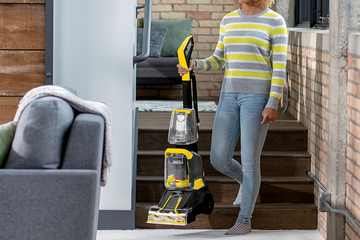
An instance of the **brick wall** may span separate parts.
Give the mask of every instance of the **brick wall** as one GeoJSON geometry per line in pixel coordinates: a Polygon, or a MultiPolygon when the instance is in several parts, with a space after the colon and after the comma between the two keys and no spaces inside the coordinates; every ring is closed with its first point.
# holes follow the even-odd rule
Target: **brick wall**
{"type": "MultiPolygon", "coordinates": [[[[360,226],[360,53],[356,46],[360,46],[360,36],[350,36],[349,40],[353,42],[355,47],[352,50],[349,46],[348,68],[348,94],[347,98],[348,110],[348,122],[347,145],[346,178],[347,182],[346,189],[346,209],[357,222],[360,226]]],[[[360,239],[360,237],[348,221],[345,227],[346,239],[351,240],[360,239]]]]}
{"type": "MultiPolygon", "coordinates": [[[[308,149],[311,154],[311,170],[327,188],[328,162],[328,152],[329,94],[329,51],[329,37],[327,31],[314,31],[310,30],[302,32],[294,28],[289,30],[288,60],[291,61],[291,70],[289,79],[290,95],[290,102],[289,111],[294,116],[308,128],[308,149]]],[[[351,39],[349,44],[348,71],[348,90],[347,94],[348,114],[347,118],[348,128],[347,132],[346,181],[346,210],[360,225],[360,50],[357,49],[360,44],[360,36],[357,35],[351,39]]],[[[326,238],[327,220],[327,213],[319,213],[318,218],[318,229],[322,235],[326,238]]],[[[347,220],[345,228],[345,239],[352,240],[360,240],[360,237],[349,222],[347,220]]],[[[320,190],[316,185],[314,193],[316,205],[318,195],[320,190]]]]}
{"type": "MultiPolygon", "coordinates": [[[[191,33],[194,37],[195,43],[193,53],[193,58],[206,58],[213,54],[218,40],[220,21],[225,14],[236,9],[232,0],[152,0],[152,19],[176,19],[192,17],[194,18],[191,33]]],[[[196,72],[198,95],[199,100],[217,99],[220,95],[220,91],[223,75],[223,71],[212,73],[208,73],[196,72]]],[[[181,86],[177,85],[149,86],[141,85],[137,87],[137,97],[140,98],[178,99],[182,97],[181,86]]],[[[144,0],[138,0],[139,5],[144,4],[144,0]]],[[[142,12],[138,17],[140,20],[143,16],[142,12]]],[[[140,27],[143,23],[139,22],[140,27]]]]}
{"type": "MultiPolygon", "coordinates": [[[[289,30],[288,58],[291,62],[290,66],[291,70],[289,75],[290,101],[289,111],[294,116],[308,128],[308,149],[311,154],[311,170],[320,180],[326,187],[327,183],[327,154],[328,132],[329,90],[329,56],[328,49],[319,48],[318,41],[328,41],[328,36],[314,33],[303,33],[289,30]]],[[[327,213],[319,213],[318,220],[318,229],[324,237],[326,235],[326,225],[327,213]]],[[[315,186],[315,201],[317,204],[317,197],[319,193],[319,188],[315,186]]]]}

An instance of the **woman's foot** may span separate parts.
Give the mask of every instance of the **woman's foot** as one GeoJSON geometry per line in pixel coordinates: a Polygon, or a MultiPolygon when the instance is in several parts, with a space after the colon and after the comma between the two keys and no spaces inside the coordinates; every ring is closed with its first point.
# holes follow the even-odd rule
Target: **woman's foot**
{"type": "Polygon", "coordinates": [[[252,225],[241,222],[239,222],[237,221],[233,227],[228,230],[225,234],[226,235],[244,235],[251,232],[251,226],[252,225]]]}
{"type": "Polygon", "coordinates": [[[240,206],[241,202],[242,194],[242,184],[240,184],[240,186],[238,194],[234,202],[233,203],[234,206],[240,206]]]}

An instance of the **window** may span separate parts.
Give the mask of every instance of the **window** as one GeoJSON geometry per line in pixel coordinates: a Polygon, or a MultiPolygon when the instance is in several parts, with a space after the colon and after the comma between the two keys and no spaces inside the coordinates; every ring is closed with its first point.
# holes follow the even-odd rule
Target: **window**
{"type": "Polygon", "coordinates": [[[329,0],[295,0],[295,21],[297,26],[315,28],[328,28],[329,20],[329,0]]]}

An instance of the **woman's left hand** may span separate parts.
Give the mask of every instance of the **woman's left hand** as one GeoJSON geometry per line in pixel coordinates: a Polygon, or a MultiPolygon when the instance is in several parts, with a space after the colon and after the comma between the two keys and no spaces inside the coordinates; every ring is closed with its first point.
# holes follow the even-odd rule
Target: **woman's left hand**
{"type": "Polygon", "coordinates": [[[276,120],[277,116],[277,110],[270,108],[265,108],[262,113],[263,119],[264,120],[260,123],[263,124],[271,123],[276,120]]]}

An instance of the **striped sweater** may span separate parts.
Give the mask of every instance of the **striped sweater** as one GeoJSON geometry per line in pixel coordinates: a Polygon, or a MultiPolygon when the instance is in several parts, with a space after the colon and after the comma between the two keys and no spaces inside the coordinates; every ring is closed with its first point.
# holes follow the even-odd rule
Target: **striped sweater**
{"type": "Polygon", "coordinates": [[[225,73],[222,85],[222,92],[252,93],[255,94],[265,94],[269,95],[269,100],[265,107],[270,108],[277,109],[282,94],[282,90],[286,74],[287,44],[287,31],[286,24],[282,16],[270,9],[266,9],[262,13],[255,15],[245,15],[238,9],[224,16],[221,22],[219,40],[217,46],[213,55],[205,59],[199,60],[195,60],[197,64],[196,70],[211,71],[221,70],[225,68],[225,73]]]}

